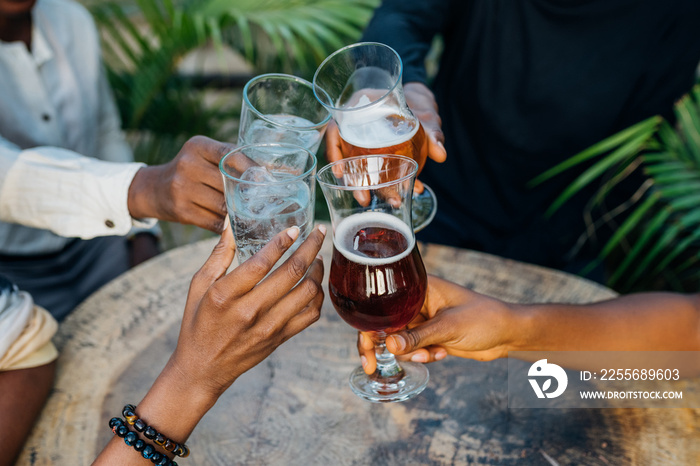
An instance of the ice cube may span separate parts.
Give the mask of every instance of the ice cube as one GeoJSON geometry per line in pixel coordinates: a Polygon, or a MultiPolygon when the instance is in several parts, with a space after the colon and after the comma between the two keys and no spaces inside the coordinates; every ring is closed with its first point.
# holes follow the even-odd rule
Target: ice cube
{"type": "Polygon", "coordinates": [[[269,218],[284,213],[288,213],[288,209],[295,204],[302,206],[308,205],[310,196],[308,186],[302,181],[291,181],[287,183],[276,182],[290,177],[286,174],[275,174],[262,167],[251,167],[244,172],[240,179],[254,183],[239,183],[234,193],[236,210],[242,215],[258,218],[269,218]]]}
{"type": "Polygon", "coordinates": [[[241,180],[250,182],[261,183],[272,182],[276,181],[275,176],[268,170],[264,167],[260,166],[254,166],[245,170],[241,176],[241,180]]]}

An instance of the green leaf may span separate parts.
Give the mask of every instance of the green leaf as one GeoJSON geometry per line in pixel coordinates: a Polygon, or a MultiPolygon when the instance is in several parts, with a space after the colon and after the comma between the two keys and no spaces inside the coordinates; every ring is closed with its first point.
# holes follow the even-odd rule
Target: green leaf
{"type": "Polygon", "coordinates": [[[659,211],[649,223],[644,226],[642,234],[629,252],[625,255],[623,260],[616,268],[609,278],[609,283],[613,286],[617,283],[620,278],[627,270],[632,263],[639,258],[644,248],[648,245],[651,240],[664,226],[664,222],[669,218],[672,213],[670,209],[666,208],[659,211]]]}
{"type": "Polygon", "coordinates": [[[700,192],[696,192],[685,196],[679,196],[671,200],[670,203],[671,207],[677,210],[684,210],[690,208],[696,208],[700,207],[700,192]]]}
{"type": "Polygon", "coordinates": [[[696,162],[700,162],[700,117],[697,112],[697,108],[689,95],[685,95],[675,106],[676,113],[682,133],[687,144],[688,150],[693,156],[696,162]]]}
{"type": "MultiPolygon", "coordinates": [[[[685,169],[681,170],[677,168],[672,170],[668,170],[664,173],[658,174],[654,174],[653,178],[655,185],[673,184],[684,181],[695,180],[700,180],[700,173],[696,173],[685,169]]],[[[651,175],[653,174],[647,170],[647,174],[651,175]]]]}
{"type": "Polygon", "coordinates": [[[630,284],[635,282],[643,273],[647,272],[650,265],[676,238],[680,232],[680,230],[676,225],[671,225],[663,234],[659,240],[654,245],[644,256],[640,264],[636,268],[634,272],[629,276],[625,282],[626,286],[630,287],[630,284]]]}
{"type": "Polygon", "coordinates": [[[607,256],[620,242],[630,231],[637,227],[645,214],[658,202],[660,195],[658,192],[654,192],[635,210],[615,232],[603,249],[601,253],[601,257],[607,256]]]}
{"type": "Polygon", "coordinates": [[[569,199],[612,166],[621,162],[637,154],[642,149],[645,142],[649,139],[650,135],[645,132],[630,140],[600,161],[588,169],[568,186],[564,191],[554,202],[551,207],[547,210],[546,215],[550,216],[564,204],[569,199]]]}
{"type": "Polygon", "coordinates": [[[664,197],[671,199],[675,199],[679,196],[694,193],[700,193],[700,181],[696,179],[692,181],[682,182],[678,182],[674,183],[669,186],[660,186],[659,188],[664,197]]]}
{"type": "Polygon", "coordinates": [[[680,255],[686,252],[692,243],[700,240],[700,229],[693,232],[690,236],[678,242],[669,253],[667,253],[663,259],[654,269],[650,274],[650,276],[655,276],[659,274],[674,260],[680,255]]]}
{"type": "Polygon", "coordinates": [[[573,167],[590,159],[601,155],[611,150],[621,146],[627,146],[633,141],[643,141],[637,144],[640,146],[652,136],[661,119],[657,116],[649,118],[613,135],[573,156],[565,161],[546,171],[528,183],[528,186],[533,187],[573,167]]]}

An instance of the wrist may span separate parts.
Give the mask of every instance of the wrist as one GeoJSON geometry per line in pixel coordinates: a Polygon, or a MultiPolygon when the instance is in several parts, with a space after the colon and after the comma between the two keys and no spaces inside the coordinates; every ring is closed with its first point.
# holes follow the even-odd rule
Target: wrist
{"type": "Polygon", "coordinates": [[[137,406],[137,414],[149,424],[172,440],[184,443],[201,419],[214,405],[218,398],[213,392],[201,386],[201,381],[194,380],[178,369],[171,358],[144,398],[137,406]]]}
{"type": "Polygon", "coordinates": [[[156,211],[153,205],[155,198],[151,192],[153,186],[156,180],[154,179],[156,167],[142,167],[136,173],[133,178],[128,190],[127,205],[131,217],[135,219],[152,218],[157,218],[156,211]]]}
{"type": "Polygon", "coordinates": [[[531,305],[524,305],[511,303],[507,303],[508,313],[508,328],[514,329],[507,344],[507,351],[535,351],[541,349],[538,343],[536,322],[538,321],[536,307],[531,305]]]}

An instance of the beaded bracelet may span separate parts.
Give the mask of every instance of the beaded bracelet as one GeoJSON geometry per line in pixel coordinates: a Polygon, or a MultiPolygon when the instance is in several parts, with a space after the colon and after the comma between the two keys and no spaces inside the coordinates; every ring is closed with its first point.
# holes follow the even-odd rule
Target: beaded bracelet
{"type": "Polygon", "coordinates": [[[184,444],[180,444],[169,439],[157,432],[154,428],[149,426],[135,414],[136,406],[128,404],[123,407],[122,413],[127,423],[133,426],[137,432],[142,432],[147,439],[151,440],[166,451],[183,458],[189,456],[190,452],[189,448],[184,444]]]}
{"type": "Polygon", "coordinates": [[[155,448],[151,445],[147,445],[144,441],[139,438],[137,433],[132,431],[127,427],[127,423],[123,419],[115,417],[109,421],[109,425],[115,435],[123,439],[127,445],[133,447],[137,452],[141,454],[143,458],[148,459],[156,466],[178,466],[176,462],[170,459],[164,454],[155,451],[155,448]]]}

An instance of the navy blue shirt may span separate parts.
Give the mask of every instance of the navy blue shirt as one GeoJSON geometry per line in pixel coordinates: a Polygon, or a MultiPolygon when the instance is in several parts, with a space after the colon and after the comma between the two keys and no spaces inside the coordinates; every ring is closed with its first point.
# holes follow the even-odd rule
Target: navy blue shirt
{"type": "MultiPolygon", "coordinates": [[[[435,190],[439,203],[438,215],[418,239],[489,252],[510,258],[565,269],[594,258],[606,235],[571,256],[571,252],[585,229],[584,212],[594,187],[572,199],[550,219],[543,213],[582,169],[574,169],[534,189],[525,184],[551,167],[608,136],[653,115],[671,116],[673,103],[691,88],[700,58],[700,0],[385,0],[366,30],[363,40],[383,42],[398,50],[404,62],[404,82],[426,82],[424,58],[436,33],[444,35],[444,50],[433,86],[443,123],[448,157],[444,165],[429,161],[419,178],[435,190]]],[[[616,190],[607,201],[611,208],[626,200],[639,185],[638,180],[616,190]]]]}

